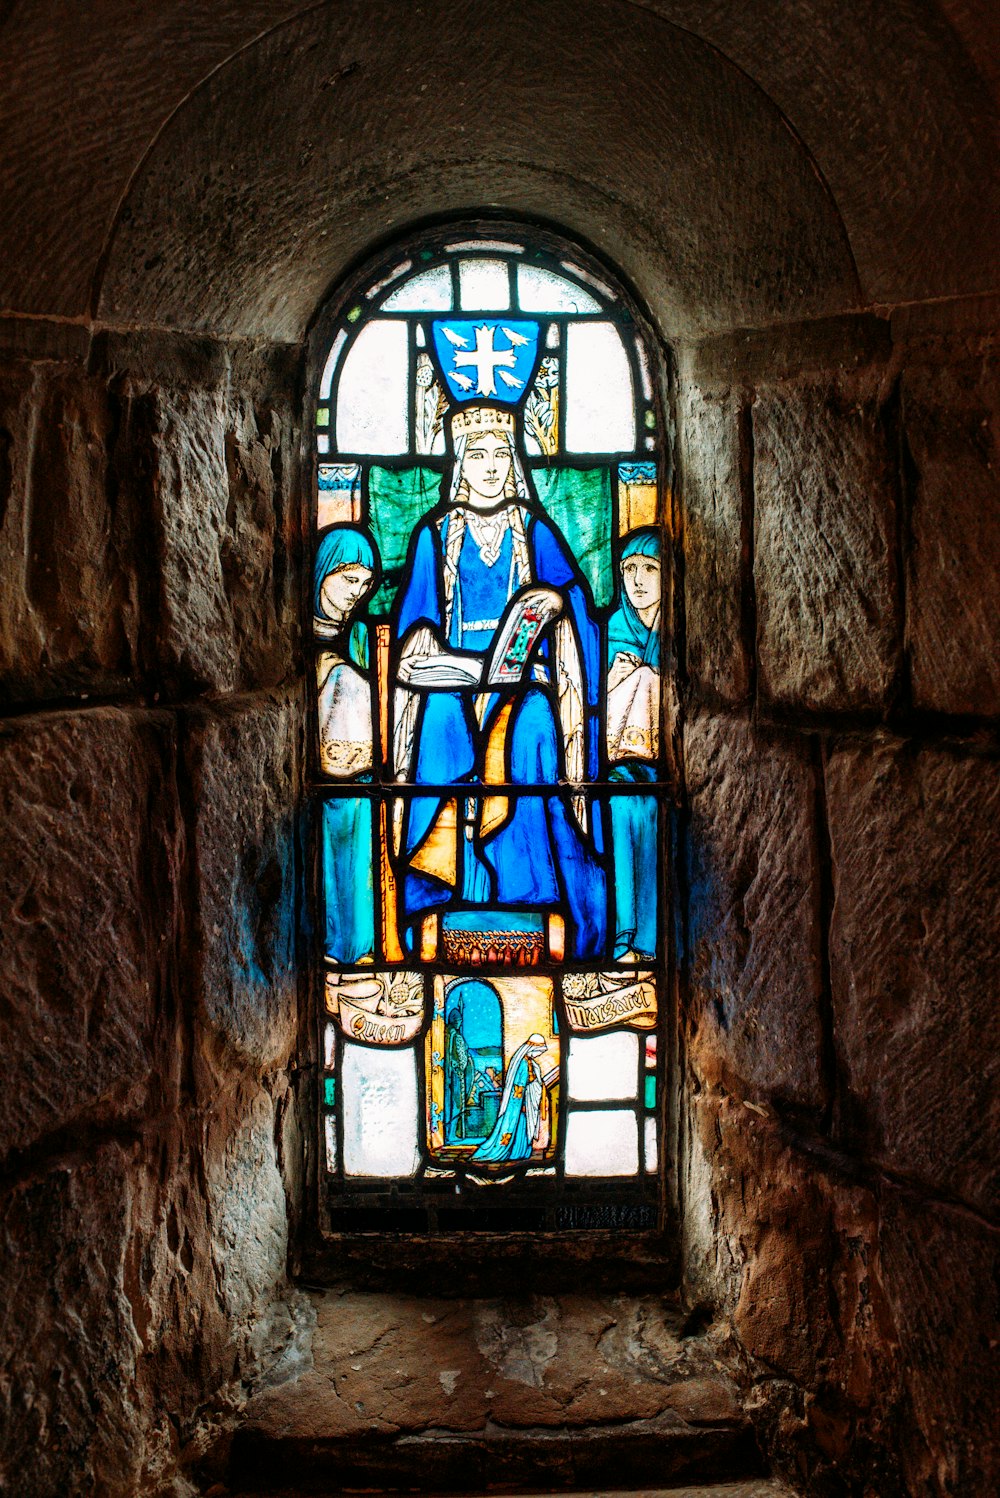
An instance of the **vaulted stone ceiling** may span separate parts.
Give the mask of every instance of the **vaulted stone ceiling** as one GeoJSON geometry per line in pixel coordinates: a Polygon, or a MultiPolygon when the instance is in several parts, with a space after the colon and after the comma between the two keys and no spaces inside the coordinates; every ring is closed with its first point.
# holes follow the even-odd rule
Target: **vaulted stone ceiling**
{"type": "Polygon", "coordinates": [[[550,217],[606,250],[634,280],[667,331],[685,334],[996,288],[992,237],[1000,206],[996,151],[997,24],[985,0],[883,0],[871,7],[820,0],[648,0],[547,0],[489,7],[460,0],[293,5],[251,0],[158,0],[156,6],[101,0],[78,17],[58,0],[15,1],[0,12],[0,143],[5,211],[0,229],[0,311],[298,337],[332,278],[379,239],[425,215],[485,205],[550,217]]]}

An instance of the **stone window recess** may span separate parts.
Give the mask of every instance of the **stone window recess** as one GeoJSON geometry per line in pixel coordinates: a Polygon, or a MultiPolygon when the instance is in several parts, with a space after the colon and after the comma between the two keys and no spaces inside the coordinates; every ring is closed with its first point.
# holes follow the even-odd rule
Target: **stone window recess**
{"type": "Polygon", "coordinates": [[[670,796],[660,688],[671,657],[668,554],[662,504],[668,473],[657,352],[638,310],[601,265],[548,235],[477,225],[426,235],[356,277],[323,313],[314,330],[313,446],[311,807],[322,1212],[324,1227],[345,1233],[387,1226],[420,1234],[476,1226],[533,1230],[627,1228],[655,1232],[662,1223],[666,889],[663,849],[670,796]]]}

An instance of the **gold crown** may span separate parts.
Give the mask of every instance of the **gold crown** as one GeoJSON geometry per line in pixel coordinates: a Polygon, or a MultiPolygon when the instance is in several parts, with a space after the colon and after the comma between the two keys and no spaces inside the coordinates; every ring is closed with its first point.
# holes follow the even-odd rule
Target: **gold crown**
{"type": "Polygon", "coordinates": [[[451,418],[451,428],[454,436],[468,435],[489,430],[515,431],[515,416],[512,410],[488,405],[458,408],[451,418]]]}

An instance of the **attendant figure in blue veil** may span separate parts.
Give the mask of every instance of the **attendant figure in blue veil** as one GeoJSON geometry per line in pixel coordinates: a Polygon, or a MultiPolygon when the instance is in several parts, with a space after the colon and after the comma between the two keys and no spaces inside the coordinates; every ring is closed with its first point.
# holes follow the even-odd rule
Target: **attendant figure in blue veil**
{"type": "MultiPolygon", "coordinates": [[[[317,660],[317,679],[320,771],[336,780],[365,784],[371,781],[373,759],[372,708],[367,627],[350,619],[378,583],[381,563],[373,542],[364,532],[347,526],[334,526],[324,533],[318,545],[314,575],[314,633],[323,646],[317,660]]],[[[325,899],[325,953],[331,960],[347,964],[371,962],[374,955],[374,897],[372,875],[372,803],[367,796],[338,795],[322,802],[321,845],[325,899]]]]}
{"type": "MultiPolygon", "coordinates": [[[[659,756],[661,564],[659,535],[650,527],[631,532],[624,540],[619,559],[622,586],[620,605],[608,621],[608,654],[607,743],[610,781],[638,785],[654,783],[659,756]]],[[[614,958],[626,962],[650,962],[657,950],[657,808],[654,796],[610,796],[614,873],[614,958]]]]}
{"type": "Polygon", "coordinates": [[[396,847],[401,869],[402,915],[412,944],[416,925],[428,912],[457,910],[567,912],[567,954],[583,958],[605,954],[606,902],[600,822],[577,789],[597,775],[600,642],[588,588],[562,537],[534,500],[519,449],[516,413],[498,401],[464,405],[450,419],[454,465],[443,486],[446,500],[416,527],[395,621],[394,767],[397,780],[436,786],[552,786],[553,794],[419,795],[397,807],[396,847]],[[497,653],[518,665],[505,682],[492,688],[486,673],[497,653]]]}
{"type": "Polygon", "coordinates": [[[539,1058],[546,1052],[546,1040],[538,1033],[531,1035],[514,1053],[506,1071],[497,1121],[490,1135],[471,1157],[474,1161],[485,1163],[530,1159],[539,1133],[543,1102],[544,1082],[539,1058]]]}

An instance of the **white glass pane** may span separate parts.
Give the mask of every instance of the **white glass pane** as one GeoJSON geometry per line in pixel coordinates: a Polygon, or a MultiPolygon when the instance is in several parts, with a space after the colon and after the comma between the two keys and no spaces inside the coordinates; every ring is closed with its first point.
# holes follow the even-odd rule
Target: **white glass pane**
{"type": "Polygon", "coordinates": [[[320,454],[328,454],[330,449],[329,438],[326,434],[319,434],[317,437],[317,449],[320,454]]]}
{"type": "Polygon", "coordinates": [[[460,297],[462,310],[507,310],[509,306],[509,281],[506,261],[491,259],[463,259],[459,263],[460,297]]]}
{"type": "Polygon", "coordinates": [[[335,1025],[331,1023],[325,1026],[324,1045],[324,1062],[326,1070],[333,1070],[336,1062],[336,1037],[337,1033],[335,1025]]]}
{"type": "Polygon", "coordinates": [[[336,1170],[337,1166],[336,1133],[336,1119],[334,1114],[327,1114],[325,1120],[326,1162],[327,1171],[332,1172],[336,1170]]]}
{"type": "Polygon", "coordinates": [[[602,281],[584,269],[570,262],[560,262],[564,268],[594,288],[610,300],[618,300],[613,290],[602,281]]]}
{"type": "Polygon", "coordinates": [[[401,311],[435,311],[452,310],[452,296],[451,272],[449,265],[438,265],[413,277],[395,290],[382,305],[382,310],[401,311]]]}
{"type": "Polygon", "coordinates": [[[494,250],[519,254],[523,253],[523,245],[508,242],[492,240],[482,240],[480,241],[468,241],[449,244],[445,246],[446,251],[451,252],[465,251],[480,252],[488,250],[494,250]]]}
{"type": "Polygon", "coordinates": [[[634,406],[631,373],[625,348],[615,327],[609,322],[570,323],[567,329],[566,398],[566,448],[572,452],[607,452],[631,450],[635,443],[634,406]]]}
{"type": "Polygon", "coordinates": [[[344,1168],[347,1175],[387,1177],[412,1175],[419,1162],[417,1139],[417,1089],[416,1058],[413,1048],[395,1051],[348,1044],[344,1048],[341,1074],[344,1168]]]}
{"type": "Polygon", "coordinates": [[[329,398],[333,375],[347,339],[347,333],[342,329],[338,334],[332,346],[325,365],[320,384],[320,399],[325,400],[329,398]]]}
{"type": "Polygon", "coordinates": [[[412,268],[412,261],[407,260],[390,272],[381,280],[371,287],[366,294],[369,299],[375,298],[378,294],[412,268]]]}
{"type": "Polygon", "coordinates": [[[565,1168],[566,1176],[634,1176],[639,1168],[638,1123],[634,1113],[620,1110],[571,1111],[567,1121],[565,1168]]]}
{"type": "Polygon", "coordinates": [[[568,1095],[571,1100],[589,1101],[633,1099],[636,1095],[639,1054],[639,1036],[628,1031],[585,1038],[574,1036],[570,1038],[568,1057],[568,1095]]]}
{"type": "Polygon", "coordinates": [[[406,452],[408,445],[407,397],[409,369],[407,324],[401,321],[375,320],[363,328],[347,355],[340,383],[337,407],[337,443],[340,451],[379,454],[396,454],[406,452]]]}
{"type": "Polygon", "coordinates": [[[644,1154],[645,1168],[648,1173],[654,1173],[657,1168],[657,1123],[655,1118],[647,1117],[644,1122],[644,1154]]]}
{"type": "Polygon", "coordinates": [[[521,310],[552,313],[593,313],[602,311],[601,304],[585,290],[564,278],[544,268],[523,264],[517,267],[518,298],[521,310]]]}
{"type": "Polygon", "coordinates": [[[644,398],[648,401],[652,401],[652,387],[647,354],[643,340],[637,337],[635,341],[636,352],[639,365],[644,398]]]}

